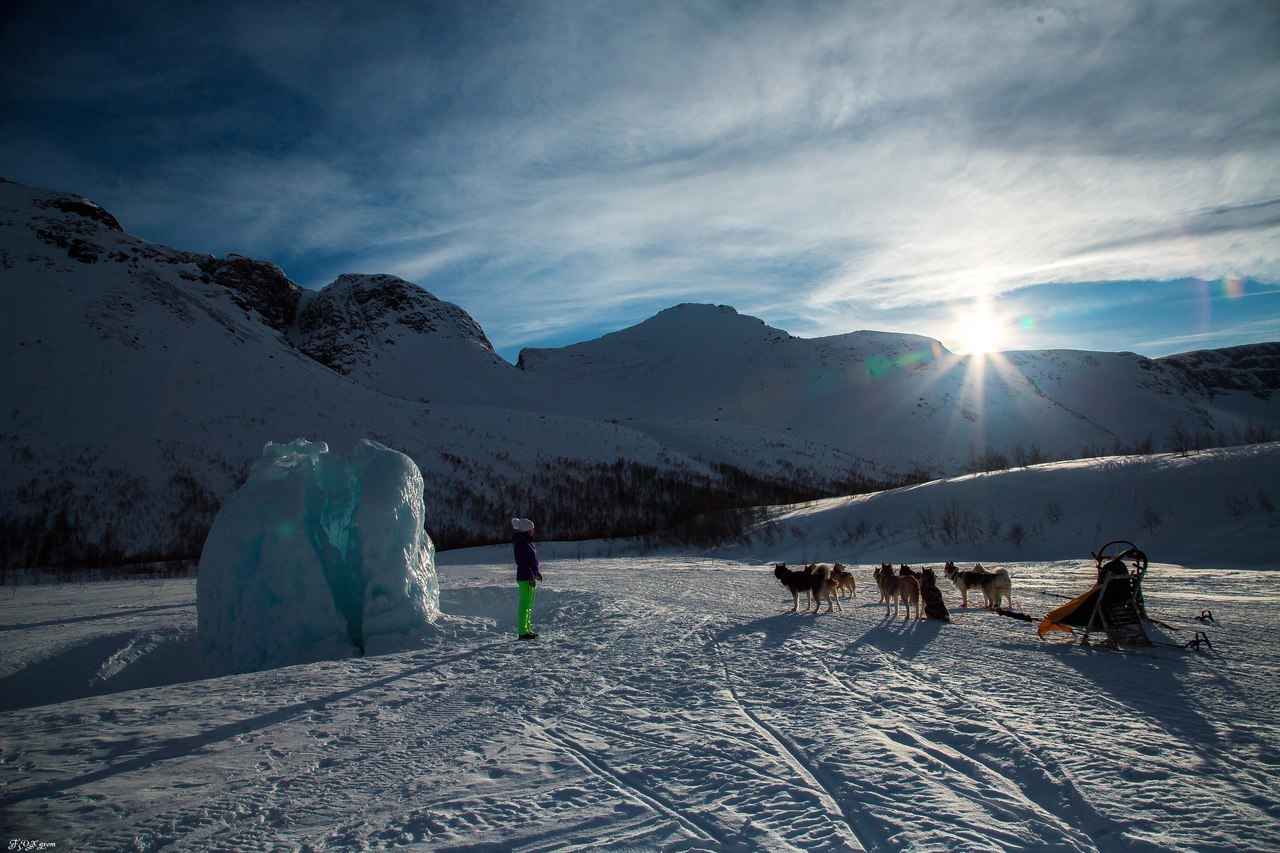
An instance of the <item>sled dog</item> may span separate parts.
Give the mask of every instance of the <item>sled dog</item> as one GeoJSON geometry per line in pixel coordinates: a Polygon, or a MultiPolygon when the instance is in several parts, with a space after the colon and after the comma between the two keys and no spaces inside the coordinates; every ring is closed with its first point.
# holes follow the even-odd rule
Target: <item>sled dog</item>
{"type": "Polygon", "coordinates": [[[906,610],[903,621],[910,619],[912,605],[915,609],[917,622],[922,618],[920,606],[921,596],[921,586],[919,576],[908,566],[902,565],[897,578],[897,596],[894,602],[894,617],[897,617],[899,601],[905,606],[906,610]]]}
{"type": "Polygon", "coordinates": [[[949,612],[946,606],[936,580],[936,573],[930,568],[922,569],[920,584],[920,594],[926,618],[939,621],[950,622],[949,612]]]}
{"type": "MultiPolygon", "coordinates": [[[[832,566],[825,564],[810,564],[806,566],[806,570],[814,575],[814,593],[815,597],[814,612],[818,612],[821,602],[825,597],[828,607],[826,612],[832,612],[833,606],[837,609],[843,611],[839,598],[839,583],[832,566]]],[[[843,566],[837,563],[841,570],[843,570],[843,566]]]]}
{"type": "Polygon", "coordinates": [[[968,607],[968,593],[975,588],[982,592],[985,607],[999,607],[1002,599],[1006,600],[1011,607],[1011,578],[1007,570],[1002,568],[992,572],[985,569],[981,564],[977,564],[973,570],[960,570],[949,560],[944,567],[944,576],[953,583],[962,595],[962,606],[968,607]]]}
{"type": "Polygon", "coordinates": [[[802,570],[791,570],[784,564],[775,564],[774,575],[793,595],[793,612],[798,612],[798,599],[801,592],[805,593],[807,597],[806,612],[818,612],[823,598],[827,600],[828,608],[827,612],[832,612],[833,603],[839,607],[836,589],[830,575],[831,566],[808,565],[802,570]]]}
{"type": "Polygon", "coordinates": [[[880,595],[879,602],[887,605],[891,597],[896,594],[897,585],[896,576],[891,565],[887,563],[883,563],[872,572],[880,595]]]}
{"type": "Polygon", "coordinates": [[[902,566],[900,572],[896,573],[891,564],[882,564],[874,573],[881,596],[886,608],[885,618],[890,618],[890,603],[893,607],[892,616],[896,618],[900,605],[906,605],[906,614],[904,618],[909,619],[912,605],[916,608],[916,618],[920,620],[920,582],[908,566],[902,566]]]}
{"type": "Polygon", "coordinates": [[[838,596],[842,597],[845,590],[849,590],[851,598],[856,598],[856,581],[851,571],[840,562],[836,562],[833,567],[831,576],[832,580],[836,582],[838,596]]]}

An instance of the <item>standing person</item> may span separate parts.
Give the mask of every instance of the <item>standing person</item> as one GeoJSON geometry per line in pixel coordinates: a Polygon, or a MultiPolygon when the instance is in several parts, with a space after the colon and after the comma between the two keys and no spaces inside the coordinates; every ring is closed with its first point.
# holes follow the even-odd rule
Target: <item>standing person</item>
{"type": "Polygon", "coordinates": [[[539,635],[531,628],[531,614],[536,592],[536,583],[542,579],[537,551],[533,543],[534,522],[525,518],[513,518],[511,523],[514,530],[512,539],[517,570],[516,576],[519,589],[519,598],[517,624],[519,638],[523,640],[536,639],[539,635]]]}

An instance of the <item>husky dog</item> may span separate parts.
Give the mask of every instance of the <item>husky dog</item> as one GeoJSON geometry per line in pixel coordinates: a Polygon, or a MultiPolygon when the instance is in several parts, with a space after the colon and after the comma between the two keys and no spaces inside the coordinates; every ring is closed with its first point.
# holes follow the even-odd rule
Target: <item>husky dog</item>
{"type": "Polygon", "coordinates": [[[929,567],[922,570],[920,582],[920,593],[926,618],[950,623],[949,613],[940,590],[937,585],[935,572],[929,567]]]}
{"type": "Polygon", "coordinates": [[[835,585],[831,578],[831,566],[809,565],[799,571],[790,570],[785,564],[775,564],[774,575],[793,595],[793,612],[798,612],[798,596],[802,592],[806,593],[807,599],[806,612],[818,612],[823,598],[827,600],[828,608],[827,612],[832,612],[833,605],[840,607],[835,585]]]}
{"type": "Polygon", "coordinates": [[[883,563],[872,572],[880,595],[879,602],[888,604],[892,596],[896,595],[897,585],[896,576],[891,565],[887,563],[883,563]]]}
{"type": "Polygon", "coordinates": [[[962,595],[962,606],[968,607],[967,597],[970,590],[979,589],[983,594],[985,607],[999,607],[1002,599],[1006,599],[1011,607],[1011,579],[1007,570],[1002,568],[992,572],[985,569],[981,564],[977,564],[973,570],[962,571],[957,568],[953,562],[948,561],[944,567],[944,576],[952,582],[962,595]]]}
{"type": "Polygon", "coordinates": [[[1011,576],[1005,568],[999,568],[993,574],[992,579],[982,587],[987,606],[993,608],[1000,608],[1002,599],[1006,602],[1007,606],[1012,607],[1011,592],[1011,576]]]}
{"type": "Polygon", "coordinates": [[[896,573],[890,564],[882,564],[874,573],[886,609],[885,618],[890,618],[889,605],[893,605],[892,617],[896,618],[901,603],[906,605],[906,619],[910,619],[911,607],[915,606],[917,620],[921,618],[920,609],[920,586],[918,578],[913,574],[910,568],[904,565],[901,572],[896,573]]]}
{"type": "Polygon", "coordinates": [[[894,602],[894,618],[897,616],[899,602],[906,606],[904,621],[911,618],[911,606],[915,606],[917,622],[922,618],[920,605],[921,597],[921,586],[919,576],[904,564],[900,569],[897,579],[897,596],[894,602]]]}
{"type": "MultiPolygon", "coordinates": [[[[843,611],[839,598],[839,582],[833,567],[826,564],[810,564],[805,567],[805,571],[811,573],[814,577],[813,591],[815,596],[814,613],[818,612],[821,602],[825,598],[828,605],[827,613],[832,612],[833,604],[835,608],[843,611]]],[[[842,572],[844,568],[840,563],[835,564],[842,572]]]]}
{"type": "Polygon", "coordinates": [[[798,599],[801,592],[806,593],[807,610],[812,606],[811,574],[806,571],[793,571],[785,563],[777,563],[774,568],[774,575],[791,593],[793,597],[793,612],[798,612],[798,599]]]}
{"type": "Polygon", "coordinates": [[[831,575],[832,579],[837,585],[838,596],[843,597],[843,592],[847,589],[850,593],[850,597],[856,598],[856,581],[852,573],[841,562],[836,562],[833,567],[831,575]]]}

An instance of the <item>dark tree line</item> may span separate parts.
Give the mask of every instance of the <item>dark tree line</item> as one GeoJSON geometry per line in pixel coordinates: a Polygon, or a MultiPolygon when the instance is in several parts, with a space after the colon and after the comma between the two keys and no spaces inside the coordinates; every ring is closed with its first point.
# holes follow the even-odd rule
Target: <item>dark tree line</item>
{"type": "Polygon", "coordinates": [[[610,463],[591,463],[565,457],[537,457],[531,470],[514,470],[509,474],[476,471],[474,465],[455,458],[456,470],[446,483],[428,489],[427,506],[428,528],[439,550],[502,542],[509,535],[504,522],[515,514],[536,517],[541,537],[562,540],[640,538],[652,544],[665,543],[707,547],[743,537],[753,518],[752,507],[801,502],[834,495],[861,493],[901,484],[878,482],[854,470],[820,478],[799,470],[794,478],[764,477],[721,462],[661,467],[620,458],[610,463]]]}
{"type": "MultiPolygon", "coordinates": [[[[934,475],[919,467],[894,480],[878,480],[856,469],[826,471],[777,463],[768,473],[697,459],[651,464],[620,458],[602,464],[563,456],[530,458],[501,453],[483,463],[438,451],[441,464],[426,465],[426,528],[440,551],[507,541],[508,519],[516,514],[536,517],[541,537],[564,541],[637,538],[650,547],[665,544],[707,547],[739,541],[760,517],[758,508],[877,491],[929,480],[934,475]]],[[[129,471],[102,469],[94,458],[86,457],[69,464],[60,479],[35,479],[18,488],[0,515],[0,583],[12,569],[38,567],[73,576],[90,568],[126,573],[135,565],[182,567],[195,565],[224,494],[231,494],[247,477],[248,465],[233,470],[224,460],[206,460],[204,477],[177,463],[169,480],[155,491],[129,471]]],[[[1208,435],[1173,425],[1165,449],[1184,453],[1209,447],[1274,441],[1277,436],[1269,426],[1248,424],[1246,430],[1208,435]]],[[[1053,461],[1034,444],[1005,451],[971,448],[966,470],[977,473],[1053,461]]],[[[1083,448],[1076,458],[1154,453],[1151,437],[1134,445],[1083,448]]],[[[939,533],[959,539],[974,535],[979,520],[938,518],[939,533]]]]}

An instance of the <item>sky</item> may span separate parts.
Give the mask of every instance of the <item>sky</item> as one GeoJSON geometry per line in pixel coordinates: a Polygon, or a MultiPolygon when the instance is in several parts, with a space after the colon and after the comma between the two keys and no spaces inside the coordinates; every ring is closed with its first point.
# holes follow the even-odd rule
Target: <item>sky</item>
{"type": "Polygon", "coordinates": [[[508,361],[524,346],[558,346],[599,337],[683,302],[725,304],[803,338],[871,329],[929,335],[955,351],[1062,348],[1138,352],[1147,356],[1280,339],[1280,4],[1267,1],[1161,2],[695,2],[298,2],[193,4],[8,0],[0,10],[0,177],[89,197],[111,211],[132,235],[185,250],[270,259],[302,286],[318,290],[344,272],[396,274],[469,311],[508,361]]]}

